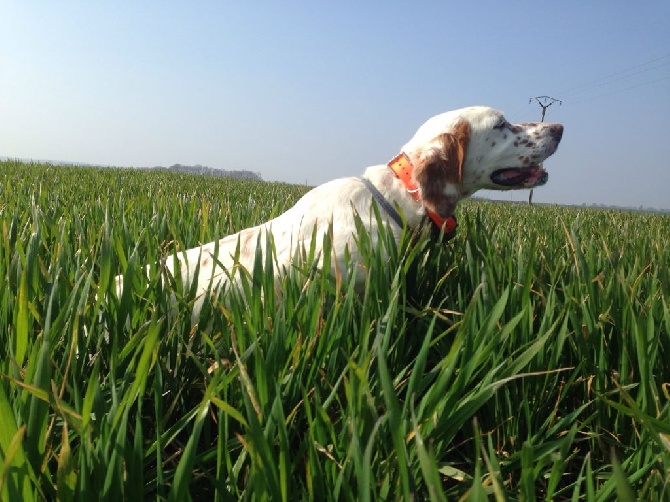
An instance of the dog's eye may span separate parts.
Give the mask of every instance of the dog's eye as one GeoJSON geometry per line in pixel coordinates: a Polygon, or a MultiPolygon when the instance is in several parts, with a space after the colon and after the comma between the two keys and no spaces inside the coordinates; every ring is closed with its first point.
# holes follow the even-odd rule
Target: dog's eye
{"type": "Polygon", "coordinates": [[[507,127],[508,124],[506,120],[505,119],[501,119],[497,124],[493,126],[493,129],[501,130],[507,127]]]}

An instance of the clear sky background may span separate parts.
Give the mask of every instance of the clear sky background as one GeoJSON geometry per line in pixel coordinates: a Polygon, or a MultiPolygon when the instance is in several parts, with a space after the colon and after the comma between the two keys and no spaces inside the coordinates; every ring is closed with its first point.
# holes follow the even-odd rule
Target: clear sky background
{"type": "MultiPolygon", "coordinates": [[[[362,173],[366,166],[388,161],[428,117],[447,110],[480,104],[498,107],[512,122],[539,120],[541,109],[530,97],[547,94],[564,101],[549,108],[545,120],[566,125],[560,150],[544,164],[550,173],[549,185],[535,190],[534,202],[602,204],[670,208],[670,2],[666,0],[624,1],[403,1],[233,1],[64,1],[1,0],[0,5],[0,156],[140,167],[180,163],[259,172],[265,180],[318,184],[330,179],[362,173]]],[[[527,192],[488,192],[484,195],[505,200],[526,200],[527,192]]]]}

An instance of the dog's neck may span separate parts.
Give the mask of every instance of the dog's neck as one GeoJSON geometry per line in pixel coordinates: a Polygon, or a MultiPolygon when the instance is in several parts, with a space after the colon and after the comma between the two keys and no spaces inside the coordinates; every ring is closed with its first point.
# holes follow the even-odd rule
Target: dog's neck
{"type": "MultiPolygon", "coordinates": [[[[394,174],[404,185],[407,191],[415,201],[422,204],[421,196],[418,185],[413,179],[412,174],[414,168],[410,159],[403,151],[387,164],[389,168],[394,174]]],[[[428,216],[438,228],[443,229],[446,234],[452,232],[457,226],[456,220],[451,216],[443,218],[435,212],[430,210],[425,210],[428,216]]]]}

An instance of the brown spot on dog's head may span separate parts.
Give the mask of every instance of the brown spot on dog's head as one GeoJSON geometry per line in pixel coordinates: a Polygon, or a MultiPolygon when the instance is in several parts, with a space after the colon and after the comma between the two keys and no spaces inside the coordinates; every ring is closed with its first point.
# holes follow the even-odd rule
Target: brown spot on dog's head
{"type": "Polygon", "coordinates": [[[470,137],[470,125],[467,121],[461,120],[454,126],[450,132],[441,134],[426,148],[418,153],[418,158],[413,159],[414,167],[413,176],[420,189],[421,196],[426,207],[443,217],[451,216],[459,199],[463,178],[463,166],[470,137]],[[448,184],[454,185],[458,193],[453,195],[446,194],[445,190],[448,184]]]}

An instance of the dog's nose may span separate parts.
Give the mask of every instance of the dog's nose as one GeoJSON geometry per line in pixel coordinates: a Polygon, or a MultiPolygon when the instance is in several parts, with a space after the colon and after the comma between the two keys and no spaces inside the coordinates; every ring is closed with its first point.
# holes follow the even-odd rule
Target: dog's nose
{"type": "Polygon", "coordinates": [[[564,130],[563,125],[559,124],[551,124],[549,131],[550,135],[556,142],[560,142],[564,130]]]}

